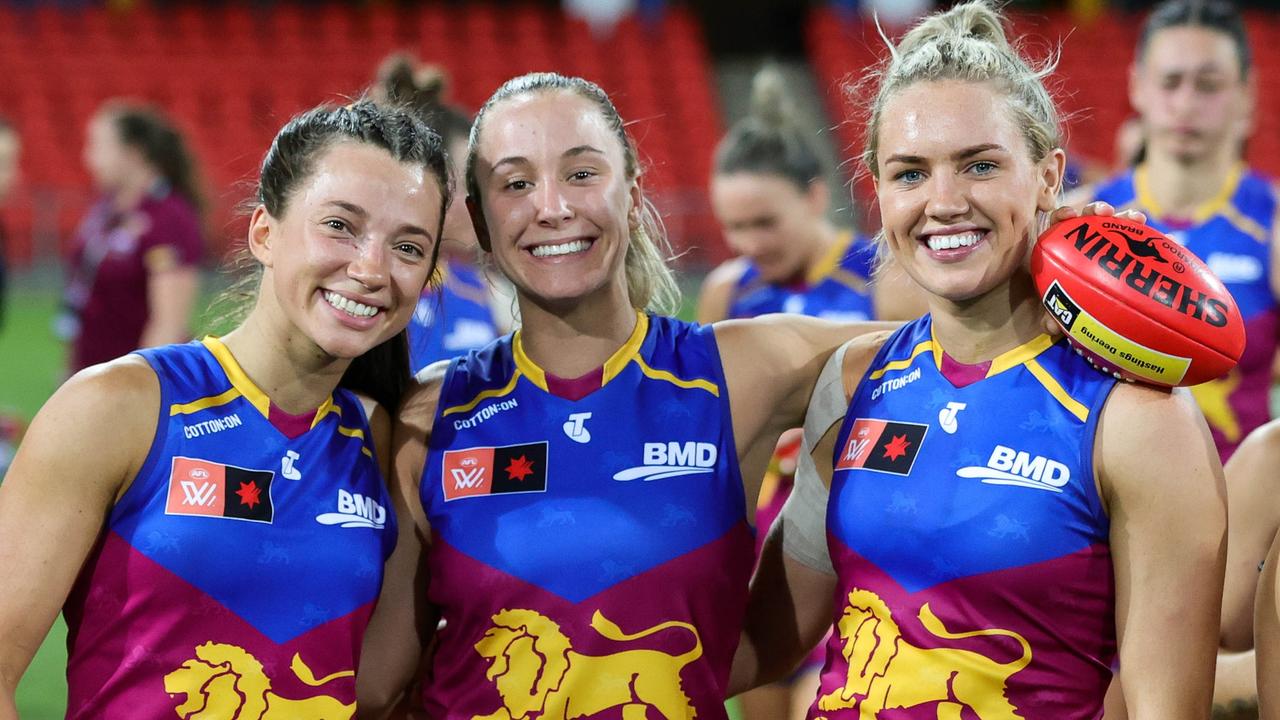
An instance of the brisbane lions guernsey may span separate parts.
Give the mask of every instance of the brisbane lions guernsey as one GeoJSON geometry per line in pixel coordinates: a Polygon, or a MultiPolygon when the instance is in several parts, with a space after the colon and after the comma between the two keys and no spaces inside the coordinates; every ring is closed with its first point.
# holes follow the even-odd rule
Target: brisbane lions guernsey
{"type": "Polygon", "coordinates": [[[873,304],[869,289],[872,273],[875,251],[871,243],[847,232],[803,282],[789,285],[769,283],[762,279],[757,268],[751,264],[735,284],[728,312],[729,318],[747,318],[769,313],[786,313],[806,315],[841,322],[865,321],[873,318],[873,304]]]}
{"type": "Polygon", "coordinates": [[[360,401],[341,388],[311,416],[282,421],[266,395],[252,383],[220,340],[209,340],[140,351],[159,377],[161,406],[155,437],[144,465],[111,511],[102,536],[67,602],[69,718],[95,719],[234,717],[350,718],[354,712],[354,673],[363,633],[380,587],[383,563],[395,542],[394,521],[360,401]]]}
{"type": "Polygon", "coordinates": [[[1066,346],[1043,335],[994,359],[985,374],[958,388],[938,369],[947,361],[933,337],[930,316],[901,327],[883,346],[857,390],[837,439],[827,524],[830,555],[838,577],[833,625],[818,697],[808,717],[836,719],[1012,718],[1066,720],[1099,718],[1115,652],[1114,591],[1108,520],[1096,491],[1092,459],[1095,431],[1101,409],[1115,381],[1094,370],[1066,346]]]}
{"type": "Polygon", "coordinates": [[[1220,195],[1197,210],[1191,218],[1175,219],[1163,212],[1148,190],[1144,166],[1124,174],[1099,189],[1095,197],[1119,208],[1137,208],[1148,214],[1148,223],[1194,252],[1223,282],[1237,303],[1246,324],[1247,347],[1236,368],[1223,378],[1191,388],[1207,420],[1224,463],[1247,434],[1270,419],[1269,394],[1280,326],[1275,297],[1271,288],[1271,245],[1278,201],[1268,180],[1239,165],[1228,179],[1220,195]]]}
{"type": "Polygon", "coordinates": [[[454,362],[445,378],[422,478],[421,497],[431,528],[429,597],[444,617],[422,699],[430,718],[450,718],[723,719],[727,676],[743,619],[753,542],[737,460],[726,385],[712,328],[641,314],[631,338],[604,364],[594,390],[574,400],[550,391],[561,384],[526,357],[518,332],[454,362]]]}
{"type": "Polygon", "coordinates": [[[483,275],[473,267],[454,261],[440,264],[443,281],[438,285],[429,285],[421,295],[407,330],[409,343],[411,370],[415,374],[434,362],[462,355],[471,350],[480,348],[494,340],[499,334],[489,303],[489,287],[483,275]]]}

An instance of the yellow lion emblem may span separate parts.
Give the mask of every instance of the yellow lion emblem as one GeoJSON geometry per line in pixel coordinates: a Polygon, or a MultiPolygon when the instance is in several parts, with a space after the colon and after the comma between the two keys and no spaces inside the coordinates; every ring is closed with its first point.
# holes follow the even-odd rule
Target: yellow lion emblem
{"type": "MultiPolygon", "coordinates": [[[[350,720],[354,715],[355,703],[345,704],[330,696],[318,695],[303,699],[287,699],[275,694],[260,662],[241,647],[226,644],[209,642],[195,648],[195,656],[164,677],[165,690],[171,695],[185,694],[184,702],[175,709],[179,717],[188,720],[350,720]]],[[[342,671],[317,679],[299,655],[294,654],[290,667],[300,681],[312,687],[317,687],[339,678],[355,676],[353,671],[342,671]]]]}
{"type": "Polygon", "coordinates": [[[849,667],[845,686],[818,698],[818,708],[827,712],[858,707],[862,718],[878,718],[881,711],[937,703],[938,720],[958,720],[965,706],[983,720],[1010,720],[1022,717],[1005,696],[1007,679],[1030,664],[1032,654],[1029,643],[1017,632],[999,629],[954,633],[947,630],[926,604],[920,609],[919,618],[925,629],[940,639],[960,639],[985,636],[999,636],[1014,638],[1022,648],[1021,657],[1007,664],[1001,664],[981,654],[969,650],[949,648],[918,648],[904,641],[888,607],[880,597],[870,591],[855,589],[849,593],[848,603],[836,628],[844,642],[842,653],[849,667]]]}
{"type": "Polygon", "coordinates": [[[554,621],[530,609],[505,609],[493,616],[493,625],[475,646],[478,653],[492,662],[485,676],[494,682],[504,706],[489,715],[475,716],[472,720],[570,720],[619,707],[625,720],[644,720],[649,707],[668,720],[694,718],[697,714],[681,687],[681,669],[703,655],[698,631],[690,624],[677,621],[664,622],[630,635],[596,611],[590,625],[603,637],[613,641],[632,641],[671,628],[683,628],[693,636],[694,647],[677,657],[657,650],[631,649],[605,656],[589,656],[573,651],[570,641],[554,621]]]}

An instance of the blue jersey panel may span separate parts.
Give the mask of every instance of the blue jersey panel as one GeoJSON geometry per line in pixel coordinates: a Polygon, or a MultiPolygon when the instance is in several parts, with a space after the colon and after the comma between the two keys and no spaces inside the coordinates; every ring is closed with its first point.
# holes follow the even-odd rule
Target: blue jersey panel
{"type": "Polygon", "coordinates": [[[372,454],[367,422],[358,399],[340,388],[318,413],[310,430],[291,440],[266,419],[268,400],[252,387],[223,345],[212,339],[198,343],[139,351],[156,371],[161,387],[161,410],[155,441],[146,462],[109,516],[108,527],[140,552],[210,596],[277,642],[284,642],[374,600],[380,587],[382,564],[395,542],[395,520],[381,474],[372,454]]]}
{"type": "Polygon", "coordinates": [[[489,303],[489,288],[483,275],[476,269],[458,262],[452,262],[443,268],[444,282],[440,288],[429,288],[421,295],[407,330],[410,350],[411,371],[415,373],[434,362],[460,356],[491,343],[499,334],[489,303]]]}

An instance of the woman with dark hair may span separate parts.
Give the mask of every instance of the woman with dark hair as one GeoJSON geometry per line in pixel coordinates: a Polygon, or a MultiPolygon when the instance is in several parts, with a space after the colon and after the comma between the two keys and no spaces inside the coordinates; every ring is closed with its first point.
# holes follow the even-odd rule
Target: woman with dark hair
{"type": "Polygon", "coordinates": [[[36,417],[0,490],[0,638],[0,719],[13,720],[13,690],[61,607],[71,629],[68,660],[69,718],[195,716],[350,718],[354,711],[357,654],[397,531],[379,459],[390,452],[388,408],[394,408],[410,380],[403,332],[433,265],[451,189],[446,157],[440,137],[408,113],[359,101],[343,108],[321,107],[294,118],[279,132],[263,162],[246,244],[259,269],[256,298],[245,319],[224,337],[143,350],[78,373],[58,390],[36,417]]]}
{"type": "Polygon", "coordinates": [[[200,263],[204,253],[202,218],[204,201],[199,188],[194,161],[182,137],[170,121],[154,109],[111,100],[94,115],[88,126],[83,161],[102,196],[94,203],[74,238],[59,332],[71,343],[70,371],[113,359],[138,348],[184,341],[190,337],[189,320],[198,292],[200,263]]]}
{"type": "MultiPolygon", "coordinates": [[[[493,291],[496,281],[477,266],[479,250],[473,226],[464,202],[452,204],[446,217],[436,277],[420,297],[408,330],[411,367],[415,373],[435,362],[464,354],[487,344],[505,331],[510,312],[504,312],[493,291]]],[[[440,134],[451,158],[465,158],[472,117],[457,107],[446,102],[447,78],[443,70],[434,66],[420,66],[410,55],[398,54],[385,59],[379,71],[373,94],[376,98],[408,108],[440,134]]],[[[459,185],[463,182],[461,163],[454,163],[454,182],[459,185]]]]}

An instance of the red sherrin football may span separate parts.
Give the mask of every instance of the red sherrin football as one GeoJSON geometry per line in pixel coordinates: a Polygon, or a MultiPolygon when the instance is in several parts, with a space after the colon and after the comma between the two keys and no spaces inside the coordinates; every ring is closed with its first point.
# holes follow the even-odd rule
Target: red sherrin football
{"type": "Polygon", "coordinates": [[[1085,216],[1058,223],[1041,235],[1031,255],[1031,270],[1039,296],[1078,350],[1101,369],[1120,378],[1162,386],[1194,385],[1222,376],[1235,366],[1245,348],[1244,324],[1236,304],[1224,285],[1199,258],[1155,229],[1133,221],[1111,217],[1085,216]]]}

